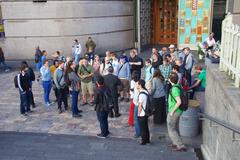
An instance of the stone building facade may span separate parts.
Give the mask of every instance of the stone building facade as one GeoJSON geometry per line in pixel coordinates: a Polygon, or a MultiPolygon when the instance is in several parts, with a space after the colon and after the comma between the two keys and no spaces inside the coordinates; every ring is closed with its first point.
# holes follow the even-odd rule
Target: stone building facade
{"type": "Polygon", "coordinates": [[[0,39],[0,43],[5,53],[7,59],[33,59],[34,52],[34,48],[39,45],[41,49],[46,49],[49,55],[58,50],[65,55],[71,55],[71,47],[74,39],[78,39],[82,45],[83,51],[85,53],[85,43],[88,37],[91,36],[97,44],[96,53],[103,54],[106,50],[117,51],[124,49],[131,48],[134,46],[134,12],[133,1],[129,0],[123,0],[113,1],[105,0],[95,1],[87,0],[89,1],[75,0],[49,0],[46,2],[36,3],[30,0],[3,0],[1,3],[1,8],[3,23],[4,24],[5,38],[0,39]]]}

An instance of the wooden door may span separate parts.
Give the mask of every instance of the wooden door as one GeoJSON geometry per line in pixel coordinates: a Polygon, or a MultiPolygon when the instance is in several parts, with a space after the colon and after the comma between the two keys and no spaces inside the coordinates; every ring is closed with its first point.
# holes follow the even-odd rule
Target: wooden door
{"type": "Polygon", "coordinates": [[[152,5],[153,11],[152,10],[153,23],[152,42],[155,44],[175,44],[177,43],[178,27],[178,17],[177,19],[178,13],[178,0],[153,0],[153,7],[152,5]]]}

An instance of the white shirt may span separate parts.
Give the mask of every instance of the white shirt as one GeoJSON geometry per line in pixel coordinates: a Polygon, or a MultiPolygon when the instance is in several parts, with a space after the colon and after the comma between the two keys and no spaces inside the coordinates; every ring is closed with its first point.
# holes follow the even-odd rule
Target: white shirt
{"type": "Polygon", "coordinates": [[[137,89],[137,85],[135,85],[134,88],[133,97],[133,101],[134,105],[138,106],[139,90],[137,89]]]}
{"type": "Polygon", "coordinates": [[[106,64],[102,63],[100,67],[100,74],[103,76],[108,74],[108,68],[112,65],[110,63],[106,64]]]}
{"type": "Polygon", "coordinates": [[[131,80],[130,85],[130,90],[131,88],[130,93],[130,99],[133,99],[134,97],[134,90],[136,82],[133,80],[131,80]],[[133,90],[133,91],[132,92],[132,90],[133,90]]]}
{"type": "Polygon", "coordinates": [[[79,54],[80,56],[82,49],[80,43],[76,44],[74,44],[72,48],[73,55],[79,54]]]}
{"type": "Polygon", "coordinates": [[[205,42],[207,43],[208,47],[210,47],[214,46],[215,42],[216,43],[214,38],[213,37],[211,41],[209,38],[210,37],[206,38],[205,42]]]}
{"type": "MultiPolygon", "coordinates": [[[[146,116],[145,115],[145,111],[144,110],[146,109],[147,99],[147,95],[143,94],[144,93],[139,93],[139,101],[138,99],[139,103],[142,103],[143,110],[142,108],[141,111],[139,115],[140,115],[140,117],[146,116]]],[[[147,93],[148,95],[148,92],[144,90],[145,91],[141,91],[147,93]]]]}

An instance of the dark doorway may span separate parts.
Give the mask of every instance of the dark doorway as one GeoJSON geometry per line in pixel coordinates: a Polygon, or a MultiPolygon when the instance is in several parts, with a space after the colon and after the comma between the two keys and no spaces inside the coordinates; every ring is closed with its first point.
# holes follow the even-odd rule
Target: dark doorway
{"type": "Polygon", "coordinates": [[[221,41],[221,35],[222,21],[224,20],[225,16],[226,4],[226,0],[214,0],[213,15],[212,28],[212,32],[216,33],[214,37],[216,41],[221,41]]]}

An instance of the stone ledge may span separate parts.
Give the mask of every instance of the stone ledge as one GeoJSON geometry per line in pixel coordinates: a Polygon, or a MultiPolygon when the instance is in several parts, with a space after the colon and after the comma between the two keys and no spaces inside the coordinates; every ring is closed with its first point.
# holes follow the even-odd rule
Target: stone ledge
{"type": "MultiPolygon", "coordinates": [[[[209,77],[208,75],[211,74],[213,75],[214,79],[219,85],[220,89],[224,92],[225,98],[226,99],[229,101],[229,106],[235,109],[239,117],[240,117],[240,88],[236,88],[234,85],[234,81],[232,80],[230,76],[227,75],[227,73],[219,71],[219,65],[217,64],[209,64],[207,68],[207,73],[207,77],[209,77]]],[[[214,97],[217,98],[219,97],[214,97]]]]}

